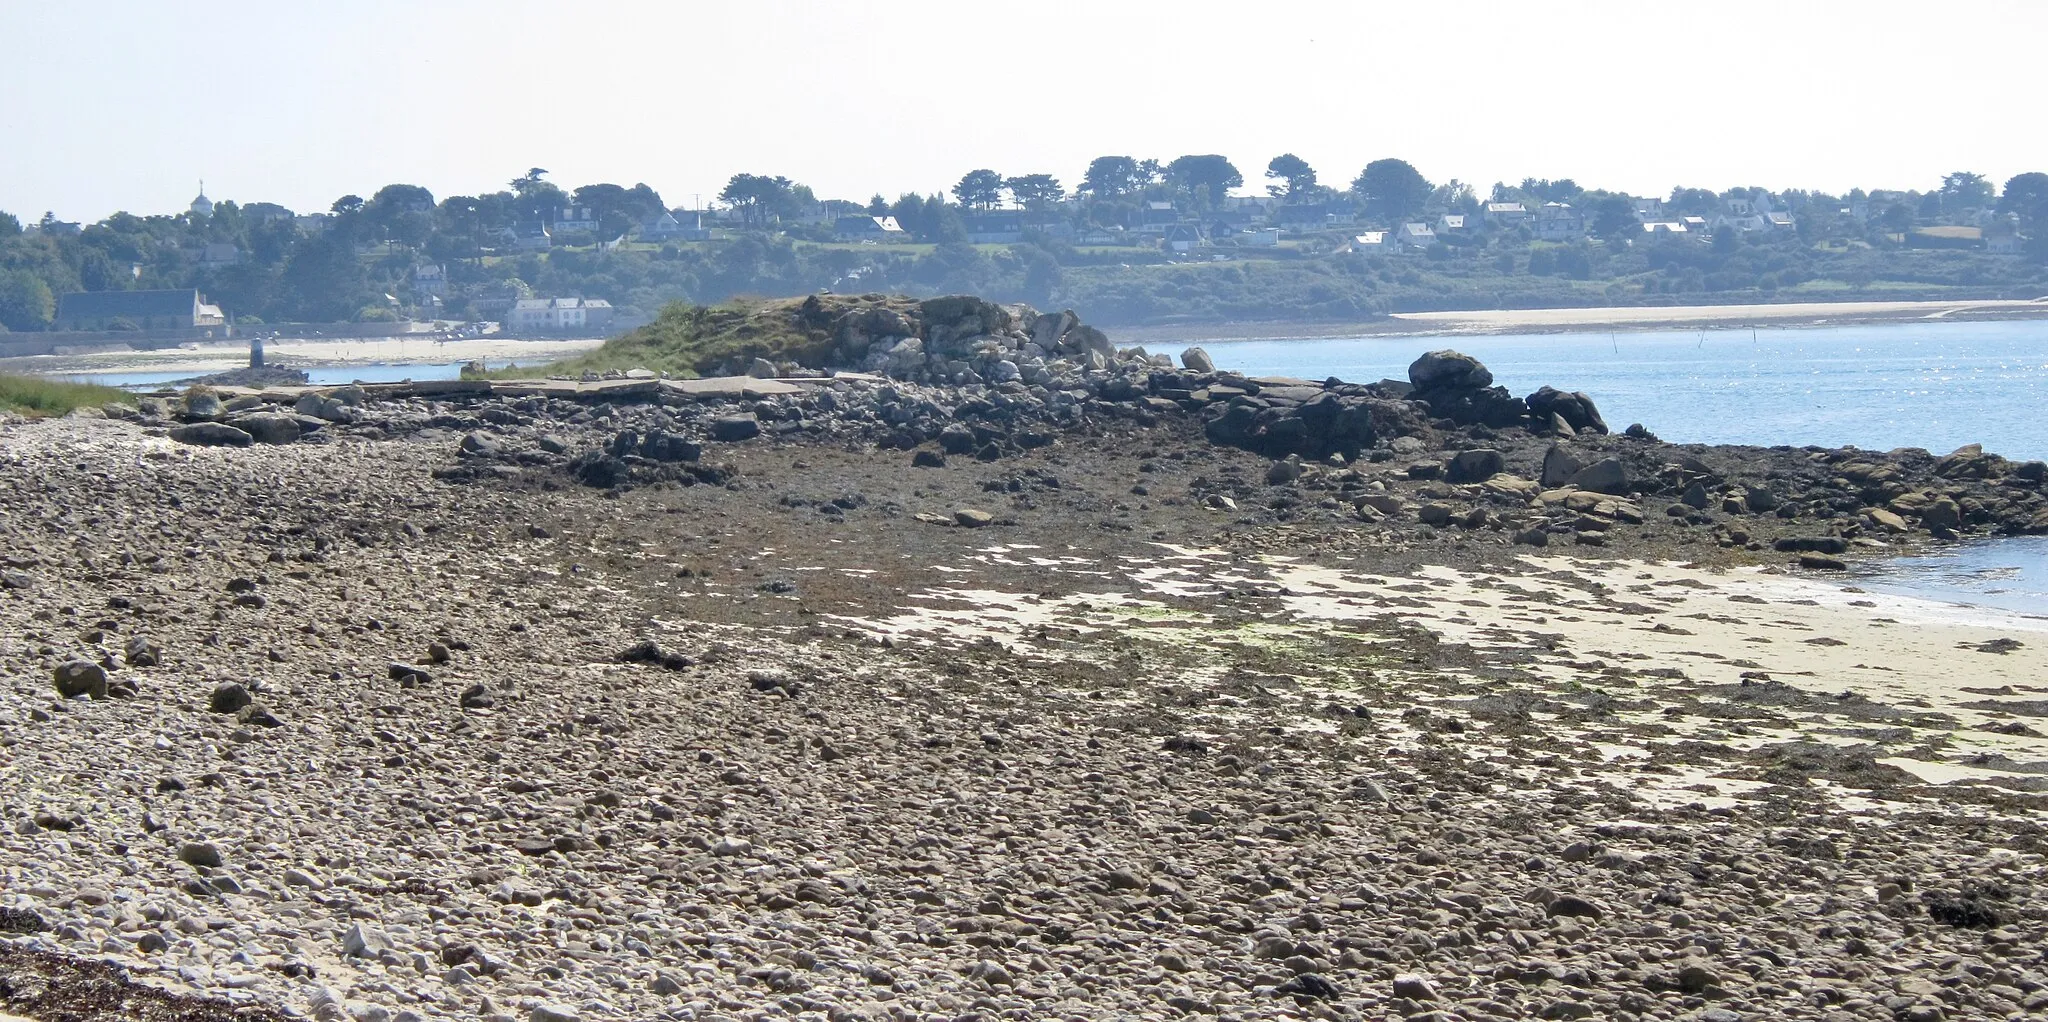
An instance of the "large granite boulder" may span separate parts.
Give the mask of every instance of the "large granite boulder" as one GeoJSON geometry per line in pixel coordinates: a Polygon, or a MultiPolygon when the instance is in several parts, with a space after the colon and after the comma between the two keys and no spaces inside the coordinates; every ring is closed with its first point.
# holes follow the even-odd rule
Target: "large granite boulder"
{"type": "Polygon", "coordinates": [[[1493,381],[1490,371],[1476,358],[1453,350],[1445,349],[1424,353],[1409,366],[1409,379],[1416,392],[1440,390],[1480,390],[1491,386],[1493,381]]]}

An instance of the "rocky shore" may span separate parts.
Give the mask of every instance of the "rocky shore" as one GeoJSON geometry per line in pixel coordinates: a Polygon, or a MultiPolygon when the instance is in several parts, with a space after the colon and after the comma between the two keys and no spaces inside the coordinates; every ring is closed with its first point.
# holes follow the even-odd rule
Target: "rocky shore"
{"type": "Polygon", "coordinates": [[[0,1011],[61,1019],[64,984],[125,983],[209,999],[155,1017],[630,1019],[1360,1018],[1843,1019],[2023,1018],[2048,1006],[2041,877],[2048,639],[2020,620],[1941,626],[1825,581],[1843,561],[1955,536],[2044,531],[2043,467],[1984,454],[1668,446],[1640,427],[1610,431],[1590,396],[1546,388],[1517,398],[1457,352],[1425,353],[1402,382],[1264,380],[1115,345],[1067,315],[948,299],[915,307],[856,300],[808,311],[829,345],[722,380],[606,379],[196,391],[94,416],[0,426],[1,527],[0,856],[0,1011]]]}

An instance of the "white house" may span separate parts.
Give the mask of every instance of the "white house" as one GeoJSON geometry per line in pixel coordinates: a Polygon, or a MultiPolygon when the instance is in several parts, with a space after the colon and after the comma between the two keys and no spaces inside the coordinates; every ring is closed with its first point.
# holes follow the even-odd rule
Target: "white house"
{"type": "Polygon", "coordinates": [[[1709,223],[1706,218],[1695,215],[1688,215],[1681,218],[1680,222],[1686,227],[1689,232],[1702,233],[1709,230],[1709,223]]]}
{"type": "Polygon", "coordinates": [[[1787,212],[1771,212],[1763,215],[1770,229],[1777,230],[1791,230],[1795,228],[1795,222],[1793,216],[1787,212]]]}
{"type": "Polygon", "coordinates": [[[1263,228],[1265,229],[1241,231],[1236,236],[1236,241],[1240,246],[1251,247],[1277,247],[1282,234],[1280,228],[1263,228]]]}
{"type": "Polygon", "coordinates": [[[1657,198],[1637,198],[1631,200],[1632,210],[1638,220],[1646,223],[1665,220],[1665,211],[1664,200],[1657,198]]]}
{"type": "Polygon", "coordinates": [[[893,216],[871,216],[862,215],[840,217],[835,220],[834,233],[836,240],[847,242],[901,240],[907,238],[907,234],[893,216]]]}
{"type": "Polygon", "coordinates": [[[1983,227],[1982,234],[1987,252],[1997,255],[2013,256],[2022,254],[2027,239],[2020,233],[2018,218],[2015,214],[2006,214],[1998,217],[1983,227]]]}
{"type": "Polygon", "coordinates": [[[1402,247],[1417,248],[1428,248],[1439,243],[1438,237],[1428,224],[1416,222],[1402,224],[1395,234],[1395,239],[1402,247]]]}
{"type": "Polygon", "coordinates": [[[1544,204],[1538,212],[1536,223],[1536,234],[1539,240],[1559,242],[1570,242],[1583,239],[1585,232],[1584,218],[1569,204],[1553,201],[1544,204]]]}
{"type": "Polygon", "coordinates": [[[1211,242],[1201,225],[1194,223],[1181,223],[1170,226],[1163,235],[1162,243],[1167,250],[1176,253],[1186,253],[1196,249],[1210,247],[1211,242]]]}
{"type": "Polygon", "coordinates": [[[1468,216],[1461,214],[1445,214],[1439,217],[1435,230],[1440,235],[1465,233],[1468,228],[1468,216]]]}
{"type": "Polygon", "coordinates": [[[1485,208],[1485,217],[1489,222],[1506,227],[1514,227],[1532,219],[1532,215],[1522,202],[1489,202],[1485,208]]]}
{"type": "Polygon", "coordinates": [[[1388,232],[1372,231],[1354,236],[1350,245],[1352,253],[1361,255],[1374,254],[1387,254],[1397,251],[1397,247],[1391,239],[1388,232]]]}
{"type": "Polygon", "coordinates": [[[415,296],[445,298],[447,293],[447,279],[445,269],[441,264],[418,264],[413,268],[412,279],[412,290],[415,296]]]}
{"type": "Polygon", "coordinates": [[[1652,220],[1642,223],[1642,229],[1645,234],[1653,235],[1661,233],[1672,234],[1686,234],[1690,233],[1686,224],[1680,221],[1660,220],[1652,220]]]}

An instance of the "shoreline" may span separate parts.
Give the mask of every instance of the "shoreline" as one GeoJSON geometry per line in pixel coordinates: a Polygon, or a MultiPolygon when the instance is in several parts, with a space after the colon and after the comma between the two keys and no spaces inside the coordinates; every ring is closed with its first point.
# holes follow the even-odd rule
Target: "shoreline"
{"type": "MultiPolygon", "coordinates": [[[[282,339],[265,342],[266,365],[300,369],[387,365],[439,365],[476,360],[558,361],[603,344],[603,338],[521,340],[488,337],[446,341],[417,338],[350,338],[282,339]]],[[[244,340],[182,348],[29,356],[0,359],[0,372],[47,376],[114,375],[175,372],[201,375],[247,367],[249,344],[244,340]]]]}
{"type": "Polygon", "coordinates": [[[1999,299],[1995,300],[1873,302],[1822,302],[1688,306],[1593,307],[1398,313],[1381,320],[1354,322],[1283,321],[1200,323],[1115,328],[1117,339],[1131,343],[1302,340],[1357,337],[1375,339],[1478,336],[1605,331],[1659,331],[1764,328],[1783,329],[1939,321],[2002,321],[2048,319],[2048,300],[1999,299]]]}

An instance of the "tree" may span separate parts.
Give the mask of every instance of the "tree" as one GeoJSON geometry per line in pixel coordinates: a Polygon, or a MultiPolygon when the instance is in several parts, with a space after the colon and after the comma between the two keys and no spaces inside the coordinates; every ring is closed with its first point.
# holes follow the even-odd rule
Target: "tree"
{"type": "Polygon", "coordinates": [[[1943,212],[1953,215],[1967,211],[1987,208],[1992,204],[1993,188],[1991,182],[1982,175],[1970,172],[1955,172],[1945,176],[1940,191],[1943,212]]]}
{"type": "Polygon", "coordinates": [[[1042,173],[1009,178],[1005,180],[1004,185],[1018,203],[1029,209],[1042,209],[1061,200],[1065,194],[1060,182],[1051,175],[1042,173]]]}
{"type": "Polygon", "coordinates": [[[48,326],[55,313],[54,296],[46,283],[39,277],[25,270],[0,271],[0,325],[10,330],[27,331],[40,330],[48,326]]]}
{"type": "Polygon", "coordinates": [[[360,213],[365,209],[365,201],[360,196],[349,194],[336,199],[330,208],[332,212],[339,215],[348,216],[360,213]]]}
{"type": "Polygon", "coordinates": [[[1130,156],[1105,156],[1094,159],[1088,166],[1080,189],[1097,198],[1115,198],[1139,192],[1149,181],[1141,176],[1139,162],[1130,156]]]}
{"type": "Polygon", "coordinates": [[[1594,234],[1614,244],[1623,244],[1642,231],[1634,215],[1632,203],[1626,198],[1619,196],[1608,196],[1600,200],[1593,208],[1592,230],[1594,234]]]}
{"type": "Polygon", "coordinates": [[[1285,153],[1269,161],[1265,176],[1270,180],[1280,180],[1285,182],[1284,188],[1280,185],[1268,185],[1268,193],[1276,197],[1284,196],[1291,200],[1303,198],[1317,183],[1317,174],[1306,161],[1291,153],[1285,153]]]}
{"type": "Polygon", "coordinates": [[[366,273],[351,241],[340,232],[330,231],[322,236],[305,241],[294,248],[283,269],[281,281],[296,316],[314,320],[333,321],[350,320],[366,303],[370,295],[366,273]]]}
{"type": "Polygon", "coordinates": [[[974,208],[991,209],[1000,203],[1004,181],[1003,177],[991,169],[975,169],[964,175],[951,191],[961,205],[974,208]]]}
{"type": "Polygon", "coordinates": [[[17,217],[4,212],[0,212],[0,238],[14,237],[23,233],[23,228],[17,217]]]}
{"type": "Polygon", "coordinates": [[[876,193],[871,198],[866,208],[867,215],[880,217],[889,215],[890,206],[888,202],[880,193],[876,193]]]}
{"type": "MultiPolygon", "coordinates": [[[[2040,172],[2030,172],[2017,175],[2006,182],[1998,207],[2000,212],[2018,214],[2025,220],[2036,222],[2048,221],[2048,175],[2040,172]]],[[[0,224],[0,235],[5,233],[4,224],[0,224]]]]}
{"type": "Polygon", "coordinates": [[[750,226],[764,225],[769,219],[789,211],[795,204],[794,186],[787,178],[741,173],[733,176],[718,196],[719,200],[727,203],[741,212],[743,221],[750,226]]]}
{"type": "Polygon", "coordinates": [[[1418,171],[1405,161],[1397,159],[1382,159],[1370,163],[1353,183],[1352,190],[1369,214],[1387,224],[1402,222],[1421,208],[1432,192],[1432,186],[1418,171]]]}
{"type": "Polygon", "coordinates": [[[1243,176],[1226,157],[1215,154],[1180,156],[1166,166],[1166,176],[1179,188],[1185,190],[1198,208],[1213,208],[1220,205],[1230,190],[1243,185],[1243,176]]]}
{"type": "Polygon", "coordinates": [[[642,221],[659,216],[665,208],[658,193],[642,182],[629,189],[610,183],[599,183],[578,187],[572,195],[575,205],[592,209],[601,233],[607,238],[619,236],[642,221]]]}
{"type": "Polygon", "coordinates": [[[1712,211],[1717,207],[1718,199],[1714,191],[1698,188],[1676,187],[1672,190],[1667,206],[1674,212],[1693,214],[1704,214],[1712,211]]]}
{"type": "Polygon", "coordinates": [[[1891,233],[1904,233],[1913,227],[1915,218],[1912,208],[1903,202],[1897,202],[1888,207],[1881,216],[1881,224],[1891,233]]]}

